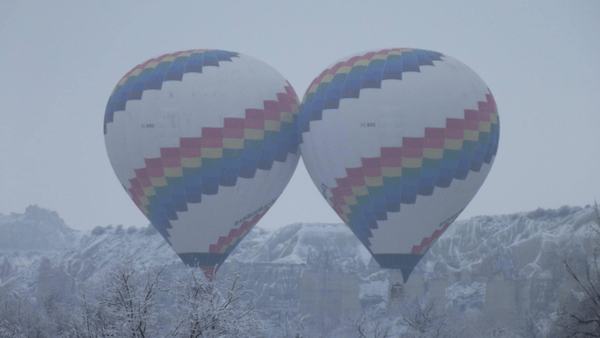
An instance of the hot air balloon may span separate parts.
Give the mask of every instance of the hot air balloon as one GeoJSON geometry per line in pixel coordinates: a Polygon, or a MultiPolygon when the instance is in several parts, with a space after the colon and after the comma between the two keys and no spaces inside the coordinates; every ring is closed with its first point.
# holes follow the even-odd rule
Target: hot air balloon
{"type": "Polygon", "coordinates": [[[381,267],[401,270],[404,284],[421,258],[464,209],[474,196],[488,175],[498,149],[499,131],[498,114],[494,98],[483,80],[472,70],[458,60],[438,52],[416,49],[401,48],[371,51],[347,57],[327,68],[312,82],[301,102],[299,124],[300,150],[308,172],[325,199],[366,247],[381,267]]]}
{"type": "Polygon", "coordinates": [[[110,161],[121,184],[137,206],[187,265],[201,267],[210,280],[214,274],[214,267],[222,264],[235,247],[270,208],[287,185],[296,167],[300,156],[297,147],[298,98],[291,85],[273,68],[254,58],[234,52],[219,50],[188,50],[160,56],[137,65],[119,81],[108,100],[104,121],[105,144],[110,161]]]}

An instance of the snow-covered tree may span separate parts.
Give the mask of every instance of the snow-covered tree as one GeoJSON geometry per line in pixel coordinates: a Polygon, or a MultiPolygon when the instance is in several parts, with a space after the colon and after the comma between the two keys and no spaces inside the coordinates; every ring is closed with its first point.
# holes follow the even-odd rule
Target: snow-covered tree
{"type": "Polygon", "coordinates": [[[80,303],[79,310],[70,321],[70,329],[66,337],[81,338],[99,338],[118,337],[143,338],[184,337],[188,338],[239,337],[253,337],[260,336],[262,332],[261,322],[256,315],[254,309],[246,307],[239,301],[246,295],[239,277],[229,280],[208,282],[193,269],[188,269],[172,283],[163,278],[165,267],[154,270],[150,269],[139,271],[128,264],[118,266],[109,273],[103,282],[101,290],[94,294],[83,295],[80,303]]]}
{"type": "Polygon", "coordinates": [[[202,338],[225,337],[253,337],[260,336],[264,330],[254,308],[242,306],[240,300],[249,293],[244,290],[244,285],[238,276],[221,281],[217,279],[216,282],[208,282],[192,269],[188,274],[178,280],[172,291],[177,295],[176,314],[177,322],[171,334],[176,337],[202,338]]]}
{"type": "Polygon", "coordinates": [[[587,256],[582,268],[578,268],[578,264],[568,257],[563,257],[563,262],[568,273],[576,283],[577,289],[572,292],[570,296],[563,304],[562,308],[557,312],[553,336],[561,337],[600,337],[600,211],[597,203],[594,204],[596,225],[593,229],[597,235],[593,240],[593,245],[592,252],[587,256]]]}

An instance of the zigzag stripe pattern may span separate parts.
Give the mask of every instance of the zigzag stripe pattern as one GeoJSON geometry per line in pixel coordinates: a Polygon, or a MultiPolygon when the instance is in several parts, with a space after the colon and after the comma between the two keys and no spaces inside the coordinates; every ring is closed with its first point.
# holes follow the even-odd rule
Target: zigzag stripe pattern
{"type": "Polygon", "coordinates": [[[263,101],[264,109],[245,109],[245,118],[225,118],[223,128],[201,128],[201,137],[193,138],[180,138],[180,147],[160,148],[161,157],[145,159],[146,167],[135,169],[135,177],[129,180],[131,187],[128,192],[133,201],[163,236],[168,240],[169,235],[166,229],[172,228],[170,221],[178,219],[177,212],[187,212],[189,203],[201,203],[203,195],[217,195],[220,186],[235,186],[238,178],[254,178],[257,169],[270,170],[274,161],[285,162],[289,153],[295,154],[298,149],[294,132],[297,123],[298,105],[296,93],[288,82],[284,92],[277,93],[277,101],[263,101]]]}
{"type": "MultiPolygon", "coordinates": [[[[336,178],[337,186],[331,189],[332,196],[328,200],[336,212],[349,226],[366,247],[370,246],[371,229],[378,229],[377,221],[387,220],[387,212],[400,212],[401,204],[415,204],[418,195],[425,196],[432,195],[436,187],[444,188],[449,187],[453,179],[465,180],[470,171],[480,172],[482,164],[491,162],[497,152],[499,136],[499,120],[496,105],[492,94],[486,94],[486,102],[478,102],[478,110],[464,109],[464,119],[447,118],[445,128],[425,128],[424,137],[403,137],[402,147],[385,147],[380,149],[380,157],[368,158],[361,158],[362,166],[355,168],[346,168],[347,177],[336,178]]],[[[422,242],[421,247],[430,245],[422,242]]]]}
{"type": "Polygon", "coordinates": [[[238,243],[268,211],[271,207],[266,207],[263,211],[257,214],[250,220],[244,221],[238,229],[232,229],[227,236],[223,237],[224,236],[219,237],[217,244],[213,244],[209,246],[209,253],[221,253],[230,254],[232,250],[236,247],[238,243]]]}
{"type": "Polygon", "coordinates": [[[411,249],[411,254],[418,255],[424,255],[427,251],[437,240],[442,234],[456,219],[464,209],[457,213],[449,219],[441,224],[439,228],[435,230],[430,237],[426,237],[422,240],[420,244],[413,246],[412,251],[411,249]]]}
{"type": "Polygon", "coordinates": [[[177,52],[170,54],[166,54],[149,60],[142,64],[138,65],[128,72],[118,83],[114,89],[108,101],[105,112],[104,123],[104,134],[107,134],[107,124],[113,122],[115,112],[124,111],[126,106],[126,102],[130,100],[141,100],[144,90],[160,90],[164,81],[182,81],[183,74],[188,73],[202,73],[203,67],[211,66],[219,67],[219,62],[227,61],[231,62],[233,58],[239,57],[238,53],[219,50],[210,50],[200,49],[177,52]]]}
{"type": "MultiPolygon", "coordinates": [[[[350,98],[359,98],[361,90],[367,88],[381,88],[381,82],[385,80],[402,80],[402,72],[420,72],[420,66],[434,66],[433,61],[442,61],[443,54],[431,51],[416,49],[402,48],[398,49],[387,49],[353,57],[346,61],[339,62],[331,68],[324,71],[312,82],[304,96],[301,107],[301,113],[299,125],[301,132],[308,132],[310,128],[310,121],[321,120],[323,111],[329,109],[338,109],[340,100],[350,98]]],[[[300,143],[302,143],[302,133],[299,133],[300,143]]]]}

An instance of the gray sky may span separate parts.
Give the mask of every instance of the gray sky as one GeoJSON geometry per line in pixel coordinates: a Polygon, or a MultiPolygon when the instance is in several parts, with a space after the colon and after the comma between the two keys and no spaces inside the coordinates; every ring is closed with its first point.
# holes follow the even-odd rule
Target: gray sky
{"type": "MultiPolygon", "coordinates": [[[[125,193],[113,172],[105,150],[102,127],[104,111],[110,93],[121,77],[135,65],[158,55],[186,49],[213,48],[234,51],[253,56],[275,67],[287,78],[301,98],[313,78],[332,62],[351,53],[379,48],[408,47],[438,51],[457,58],[475,70],[492,90],[498,105],[501,124],[499,152],[489,177],[461,218],[485,214],[503,214],[535,209],[591,204],[600,194],[600,1],[308,1],[21,1],[3,0],[0,5],[0,213],[21,212],[31,203],[57,211],[70,227],[84,229],[111,224],[146,226],[148,222],[125,193]]],[[[317,191],[301,162],[287,189],[258,226],[275,228],[296,222],[342,222],[317,191]]]]}

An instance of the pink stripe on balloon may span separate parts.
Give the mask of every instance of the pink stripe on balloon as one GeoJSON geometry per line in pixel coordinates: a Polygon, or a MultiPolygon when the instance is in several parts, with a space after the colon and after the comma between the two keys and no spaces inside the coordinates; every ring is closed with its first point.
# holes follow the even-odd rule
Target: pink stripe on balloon
{"type": "Polygon", "coordinates": [[[248,119],[264,119],[264,111],[260,109],[246,109],[245,112],[245,118],[248,119]]]}
{"type": "Polygon", "coordinates": [[[145,159],[146,166],[148,169],[155,168],[162,168],[162,165],[161,158],[148,158],[150,159],[145,159]]]}
{"type": "Polygon", "coordinates": [[[377,157],[373,158],[361,158],[361,163],[363,168],[380,168],[381,166],[381,158],[377,157]]]}
{"type": "Polygon", "coordinates": [[[202,148],[222,148],[223,146],[223,139],[221,138],[203,138],[202,143],[202,148]]]}
{"type": "Polygon", "coordinates": [[[431,128],[427,127],[429,128],[425,128],[425,139],[430,139],[432,138],[437,139],[444,139],[445,137],[445,129],[443,128],[431,128]]]}
{"type": "Polygon", "coordinates": [[[270,208],[267,206],[263,212],[255,215],[251,220],[245,221],[241,224],[239,228],[230,230],[227,236],[223,237],[223,236],[219,237],[216,245],[214,244],[209,245],[209,253],[220,253],[224,247],[228,246],[236,242],[245,232],[250,230],[266,213],[270,208]]]}
{"type": "MultiPolygon", "coordinates": [[[[401,147],[405,150],[407,148],[423,148],[423,138],[421,137],[404,137],[402,142],[403,146],[401,147]]],[[[404,157],[407,157],[404,153],[403,154],[404,157]]]]}
{"type": "Polygon", "coordinates": [[[362,177],[349,177],[350,184],[354,187],[358,187],[367,185],[365,183],[364,177],[360,176],[362,177]]]}
{"type": "Polygon", "coordinates": [[[147,188],[147,187],[151,187],[152,185],[151,181],[149,177],[145,177],[147,178],[138,178],[138,180],[142,186],[142,187],[147,188]]]}
{"type": "Polygon", "coordinates": [[[406,158],[422,158],[423,156],[423,148],[404,148],[403,151],[403,157],[406,158]]]}
{"type": "Polygon", "coordinates": [[[424,139],[424,148],[432,148],[436,149],[443,148],[445,144],[445,138],[428,138],[424,139]]]}
{"type": "Polygon", "coordinates": [[[370,52],[366,54],[360,59],[371,60],[377,53],[375,52],[370,52]]]}
{"type": "Polygon", "coordinates": [[[349,181],[347,177],[343,178],[336,178],[336,182],[339,187],[350,187],[350,185],[349,181]]]}
{"type": "Polygon", "coordinates": [[[382,147],[381,150],[381,155],[382,159],[385,158],[398,158],[402,156],[402,148],[400,147],[382,147]]]}
{"type": "Polygon", "coordinates": [[[349,178],[356,177],[363,177],[363,175],[362,168],[358,167],[360,168],[346,168],[346,171],[349,178]]]}
{"type": "MultiPolygon", "coordinates": [[[[280,108],[280,103],[279,101],[267,100],[263,102],[264,107],[264,111],[275,111],[279,112],[280,108]]],[[[260,119],[264,118],[264,116],[265,115],[261,114],[260,119]]],[[[283,95],[285,94],[280,94],[283,95]]]]}
{"type": "Polygon", "coordinates": [[[401,167],[402,165],[402,161],[401,157],[397,157],[399,158],[382,158],[381,163],[382,167],[394,168],[401,167]]]}
{"type": "Polygon", "coordinates": [[[199,148],[201,144],[201,138],[197,137],[198,138],[181,138],[180,141],[180,145],[182,149],[187,148],[199,148]]]}
{"type": "Polygon", "coordinates": [[[340,189],[341,195],[344,196],[349,196],[353,195],[353,191],[351,187],[352,186],[347,186],[349,187],[344,187],[340,189]]]}
{"type": "Polygon", "coordinates": [[[248,119],[247,121],[246,119],[245,128],[248,129],[254,129],[263,130],[264,128],[264,120],[262,119],[248,119]]]}
{"type": "Polygon", "coordinates": [[[243,129],[245,125],[245,119],[241,118],[225,118],[224,121],[224,129],[243,129]]]}
{"type": "Polygon", "coordinates": [[[490,113],[493,112],[494,108],[495,105],[491,104],[487,102],[481,102],[481,100],[478,104],[479,111],[484,112],[490,113]]]}
{"type": "Polygon", "coordinates": [[[279,111],[266,111],[265,110],[264,115],[265,120],[279,121],[281,115],[279,111]]]}
{"type": "Polygon", "coordinates": [[[227,128],[223,130],[223,137],[226,138],[233,138],[240,139],[244,138],[245,134],[244,129],[233,129],[227,128]]]}
{"type": "Polygon", "coordinates": [[[446,129],[463,129],[464,127],[464,121],[463,119],[447,118],[446,121],[446,129]]]}
{"type": "Polygon", "coordinates": [[[382,175],[382,171],[381,167],[374,167],[370,168],[363,168],[363,172],[365,177],[381,177],[382,175]]]}
{"type": "Polygon", "coordinates": [[[173,147],[171,148],[161,148],[160,150],[161,154],[161,158],[165,158],[178,157],[180,156],[179,152],[179,148],[175,148],[173,147]]]}
{"type": "Polygon", "coordinates": [[[466,109],[465,110],[465,120],[475,120],[479,121],[480,112],[476,110],[466,109]]]}
{"type": "Polygon", "coordinates": [[[201,157],[201,148],[199,147],[197,148],[181,148],[180,153],[181,157],[184,158],[194,158],[201,157]]]}
{"type": "Polygon", "coordinates": [[[140,168],[142,169],[136,169],[134,170],[137,177],[140,178],[147,178],[149,177],[146,169],[144,168],[140,168]]]}
{"type": "Polygon", "coordinates": [[[449,139],[460,140],[464,139],[464,130],[462,129],[448,129],[446,132],[446,138],[449,139]]]}
{"type": "Polygon", "coordinates": [[[478,131],[479,129],[479,120],[466,120],[465,123],[465,130],[474,130],[478,131]]]}
{"type": "Polygon", "coordinates": [[[150,177],[153,178],[157,178],[164,177],[164,172],[162,167],[158,168],[148,168],[148,172],[150,177]]]}
{"type": "Polygon", "coordinates": [[[203,148],[204,146],[204,140],[207,138],[222,138],[223,136],[223,128],[222,128],[201,127],[202,143],[203,148]]]}
{"type": "Polygon", "coordinates": [[[170,157],[166,158],[163,158],[162,161],[164,167],[169,168],[181,167],[181,159],[178,157],[170,157]]]}

